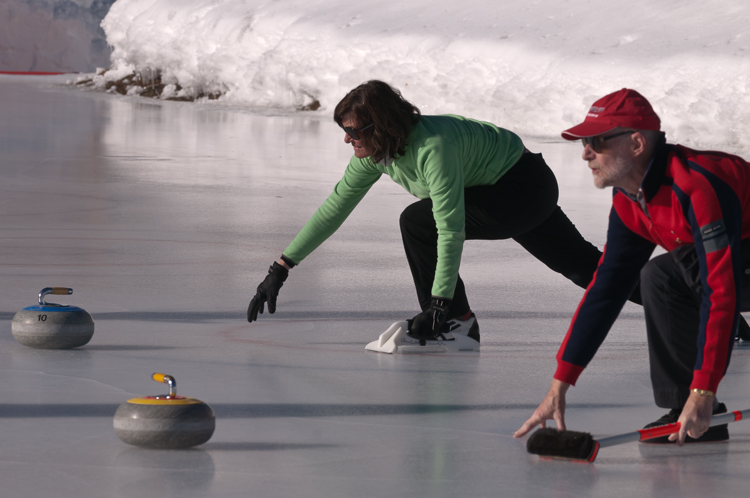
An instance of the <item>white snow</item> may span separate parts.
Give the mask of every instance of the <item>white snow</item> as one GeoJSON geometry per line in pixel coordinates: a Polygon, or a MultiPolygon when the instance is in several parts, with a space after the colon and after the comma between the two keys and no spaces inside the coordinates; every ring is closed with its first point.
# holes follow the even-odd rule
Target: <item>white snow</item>
{"type": "Polygon", "coordinates": [[[750,2],[735,0],[633,0],[626,2],[591,0],[463,0],[388,0],[369,2],[333,0],[117,0],[102,23],[112,49],[113,70],[97,82],[133,71],[149,74],[160,70],[164,82],[182,86],[182,93],[223,91],[219,104],[277,111],[295,110],[317,99],[323,106],[316,112],[326,116],[349,89],[368,79],[383,79],[399,89],[426,114],[453,113],[488,120],[527,136],[558,137],[561,130],[582,120],[588,107],[601,96],[624,87],[634,88],[648,97],[661,117],[670,141],[694,146],[743,152],[750,149],[750,95],[747,82],[750,71],[750,2]]]}

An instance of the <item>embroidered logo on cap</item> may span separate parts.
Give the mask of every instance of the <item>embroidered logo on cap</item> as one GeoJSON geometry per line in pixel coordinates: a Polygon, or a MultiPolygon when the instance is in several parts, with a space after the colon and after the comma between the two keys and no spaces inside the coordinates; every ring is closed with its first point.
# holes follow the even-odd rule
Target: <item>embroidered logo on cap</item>
{"type": "Polygon", "coordinates": [[[604,112],[605,108],[606,107],[598,107],[594,105],[590,109],[587,115],[587,116],[594,117],[598,117],[600,113],[604,112]]]}

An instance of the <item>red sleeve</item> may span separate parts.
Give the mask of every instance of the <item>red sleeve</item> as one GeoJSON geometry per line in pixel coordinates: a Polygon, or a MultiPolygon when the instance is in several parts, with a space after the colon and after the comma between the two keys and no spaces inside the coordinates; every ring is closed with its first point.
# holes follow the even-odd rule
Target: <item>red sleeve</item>
{"type": "Polygon", "coordinates": [[[688,220],[693,231],[696,252],[698,257],[703,293],[700,309],[700,320],[697,347],[698,351],[691,388],[705,389],[715,392],[727,369],[733,345],[733,333],[738,324],[741,301],[742,264],[741,257],[742,227],[742,206],[738,196],[730,184],[721,179],[719,175],[711,170],[712,163],[701,165],[693,161],[688,161],[690,174],[684,183],[681,177],[675,178],[674,190],[683,205],[688,220]],[[686,188],[680,189],[682,182],[686,188]]]}

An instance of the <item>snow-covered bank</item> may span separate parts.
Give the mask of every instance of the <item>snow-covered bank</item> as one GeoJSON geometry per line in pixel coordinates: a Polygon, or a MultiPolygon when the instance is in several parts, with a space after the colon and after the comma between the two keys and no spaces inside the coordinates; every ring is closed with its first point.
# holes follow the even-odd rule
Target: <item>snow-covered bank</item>
{"type": "MultiPolygon", "coordinates": [[[[159,70],[164,84],[180,85],[182,93],[223,93],[218,102],[265,108],[296,109],[318,100],[321,113],[329,113],[346,91],[365,80],[376,78],[391,82],[426,113],[457,113],[489,120],[527,135],[558,136],[561,129],[580,120],[595,98],[625,86],[638,89],[653,102],[671,139],[698,146],[750,151],[750,96],[747,83],[750,72],[750,3],[726,0],[635,0],[617,3],[595,0],[505,0],[499,3],[488,0],[389,0],[367,3],[332,0],[117,0],[102,24],[113,50],[112,69],[98,81],[117,79],[133,71],[148,75],[159,70]]],[[[172,85],[167,94],[179,94],[172,85]]]]}

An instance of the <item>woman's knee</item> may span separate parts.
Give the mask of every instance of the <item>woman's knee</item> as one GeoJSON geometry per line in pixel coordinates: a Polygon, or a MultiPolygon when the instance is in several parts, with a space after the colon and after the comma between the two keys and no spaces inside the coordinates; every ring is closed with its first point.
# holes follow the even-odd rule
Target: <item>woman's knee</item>
{"type": "Polygon", "coordinates": [[[434,217],[432,211],[432,203],[430,199],[424,199],[411,204],[402,211],[399,221],[400,228],[402,233],[412,233],[416,229],[420,231],[428,227],[435,226],[434,217]]]}

